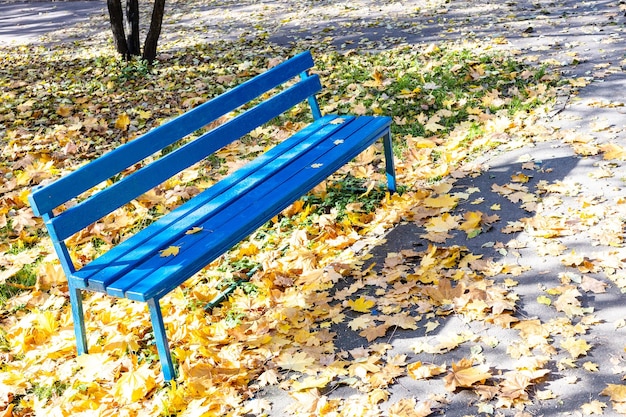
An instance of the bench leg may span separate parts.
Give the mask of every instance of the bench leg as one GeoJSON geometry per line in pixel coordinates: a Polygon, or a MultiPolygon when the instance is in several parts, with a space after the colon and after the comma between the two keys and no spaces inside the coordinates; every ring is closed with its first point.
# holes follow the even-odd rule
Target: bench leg
{"type": "Polygon", "coordinates": [[[73,287],[70,285],[69,291],[70,297],[71,308],[74,326],[75,338],[76,338],[77,352],[80,355],[88,353],[88,349],[86,335],[84,320],[84,315],[81,290],[73,287]]]}
{"type": "Polygon", "coordinates": [[[384,150],[386,165],[386,173],[388,185],[388,189],[393,193],[396,192],[396,179],[395,168],[394,164],[392,143],[391,134],[389,130],[383,137],[384,150]]]}
{"type": "Polygon", "coordinates": [[[175,373],[163,320],[159,300],[152,299],[147,301],[150,313],[152,325],[155,337],[156,344],[160,360],[165,381],[169,381],[175,378],[175,373]]]}

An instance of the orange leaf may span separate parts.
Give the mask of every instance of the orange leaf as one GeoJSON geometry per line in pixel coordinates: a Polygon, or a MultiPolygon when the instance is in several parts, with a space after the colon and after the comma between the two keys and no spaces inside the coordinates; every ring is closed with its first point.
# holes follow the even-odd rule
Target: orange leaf
{"type": "Polygon", "coordinates": [[[370,342],[376,339],[385,335],[387,331],[390,326],[386,324],[382,324],[377,326],[371,326],[365,329],[358,334],[366,339],[370,342]]]}
{"type": "Polygon", "coordinates": [[[63,117],[67,117],[71,115],[72,109],[72,107],[71,106],[61,105],[57,108],[56,112],[59,116],[63,117]]]}
{"type": "Polygon", "coordinates": [[[445,387],[448,391],[454,391],[458,388],[468,388],[477,382],[484,383],[485,380],[489,379],[492,375],[486,365],[473,366],[473,361],[469,359],[465,358],[457,362],[452,364],[452,371],[444,377],[445,387]]]}

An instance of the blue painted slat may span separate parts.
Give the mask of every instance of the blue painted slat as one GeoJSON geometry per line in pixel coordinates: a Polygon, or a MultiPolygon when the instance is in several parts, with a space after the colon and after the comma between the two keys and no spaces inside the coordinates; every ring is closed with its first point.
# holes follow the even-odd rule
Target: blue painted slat
{"type": "Polygon", "coordinates": [[[57,207],[158,151],[257,97],[305,71],[313,66],[313,60],[308,50],[243,83],[229,91],[191,110],[110,152],[71,173],[44,187],[34,189],[29,198],[34,213],[40,216],[51,211],[57,207]]]}
{"type": "Polygon", "coordinates": [[[195,140],[168,154],[67,210],[61,215],[50,220],[49,226],[55,230],[59,239],[65,239],[166,180],[261,125],[278,116],[316,92],[321,88],[319,77],[312,76],[296,84],[201,136],[195,140]]]}
{"type": "MultiPolygon", "coordinates": [[[[250,175],[244,178],[224,192],[214,197],[211,201],[207,201],[194,212],[194,216],[185,219],[185,226],[177,233],[173,233],[171,228],[163,231],[160,235],[154,236],[149,242],[145,242],[142,247],[149,247],[154,255],[159,249],[163,249],[170,244],[177,244],[173,241],[192,227],[197,226],[210,219],[216,219],[218,225],[205,225],[204,231],[199,234],[185,236],[186,244],[201,238],[201,234],[212,233],[212,230],[222,224],[228,224],[230,216],[236,211],[233,207],[252,190],[261,186],[265,182],[275,181],[278,167],[291,163],[298,167],[301,163],[298,158],[307,152],[318,152],[318,148],[324,139],[335,132],[336,135],[343,135],[345,128],[349,123],[339,125],[333,124],[325,125],[314,134],[307,137],[304,141],[273,158],[250,175]]],[[[89,285],[106,286],[108,294],[120,297],[125,296],[125,289],[133,285],[151,271],[145,264],[133,265],[132,271],[129,265],[125,265],[128,273],[115,282],[111,278],[112,272],[110,268],[106,268],[99,276],[89,279],[89,285]]],[[[169,260],[158,256],[151,268],[157,268],[169,260]]],[[[134,253],[130,252],[126,258],[128,259],[135,258],[134,253]]],[[[263,203],[267,205],[266,196],[262,196],[263,203]]],[[[255,199],[253,203],[258,203],[259,199],[255,199]]],[[[184,281],[187,277],[180,279],[180,282],[184,281]]],[[[124,265],[123,261],[118,265],[124,265]]]]}
{"type": "Polygon", "coordinates": [[[308,140],[315,132],[321,131],[330,134],[340,129],[341,125],[332,123],[336,116],[326,116],[284,141],[195,197],[191,200],[160,219],[156,222],[125,241],[73,274],[73,279],[79,281],[79,287],[86,287],[89,278],[89,288],[98,291],[105,291],[106,285],[136,265],[145,255],[158,250],[170,244],[172,230],[182,233],[194,226],[213,209],[212,201],[219,197],[223,199],[225,194],[235,196],[240,192],[246,191],[240,187],[233,195],[232,188],[273,160],[289,152],[293,153],[292,149],[298,147],[296,152],[301,152],[307,147],[314,146],[315,143],[308,140]]]}
{"type": "Polygon", "coordinates": [[[124,295],[131,299],[144,300],[148,298],[162,296],[224,252],[282,210],[304,193],[308,191],[363,150],[388,129],[389,122],[377,118],[368,120],[378,132],[367,135],[356,133],[346,138],[340,132],[330,137],[313,150],[293,160],[291,164],[282,164],[280,172],[265,180],[260,185],[228,207],[219,217],[209,219],[204,225],[204,229],[211,232],[184,236],[176,245],[181,245],[181,253],[176,257],[163,258],[155,257],[131,272],[128,276],[114,284],[118,296],[124,295]],[[265,203],[260,213],[257,202],[261,200],[265,203]],[[319,162],[323,164],[321,168],[314,168],[310,165],[319,162]],[[334,142],[339,138],[345,142],[339,146],[334,142]],[[152,270],[152,275],[144,275],[152,270]],[[250,217],[251,210],[256,214],[250,217]]]}
{"type": "MultiPolygon", "coordinates": [[[[202,241],[180,248],[187,258],[183,261],[165,258],[169,261],[126,291],[125,296],[130,299],[141,300],[152,297],[160,297],[168,293],[182,283],[185,279],[204,267],[207,259],[215,259],[260,226],[287,207],[304,193],[310,190],[370,145],[376,136],[368,137],[354,135],[355,140],[349,151],[344,150],[332,152],[335,139],[325,141],[322,148],[327,152],[323,156],[298,161],[301,163],[292,165],[290,171],[284,170],[272,180],[267,181],[247,195],[249,205],[239,204],[238,214],[225,223],[218,221],[206,222],[203,227],[214,231],[210,234],[204,235],[202,241]],[[327,168],[313,168],[312,164],[321,163],[327,168]],[[261,208],[257,203],[261,200],[265,203],[261,208]],[[178,282],[172,281],[172,277],[178,277],[178,282]],[[206,247],[211,247],[211,252],[207,251],[206,247]],[[250,216],[251,211],[255,213],[254,217],[250,216]]],[[[311,157],[314,153],[308,153],[306,157],[311,157]]]]}

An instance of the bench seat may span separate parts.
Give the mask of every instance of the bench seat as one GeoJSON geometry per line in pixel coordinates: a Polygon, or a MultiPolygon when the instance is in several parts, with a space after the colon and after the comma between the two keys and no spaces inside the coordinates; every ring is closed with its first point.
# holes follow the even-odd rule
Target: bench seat
{"type": "Polygon", "coordinates": [[[353,116],[343,117],[329,115],[321,118],[184,204],[74,273],[70,278],[76,287],[88,289],[139,301],[162,297],[250,234],[250,230],[258,228],[359,154],[389,128],[391,121],[388,117],[353,116]],[[175,256],[161,257],[161,251],[173,245],[179,247],[180,253],[175,256]],[[187,233],[193,228],[202,228],[198,233],[187,233]]]}

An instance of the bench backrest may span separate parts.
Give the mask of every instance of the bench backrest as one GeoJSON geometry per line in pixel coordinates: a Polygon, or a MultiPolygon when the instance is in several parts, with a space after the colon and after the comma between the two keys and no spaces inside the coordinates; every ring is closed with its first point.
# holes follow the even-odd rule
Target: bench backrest
{"type": "Polygon", "coordinates": [[[283,113],[304,100],[309,100],[315,119],[321,116],[314,95],[322,88],[318,76],[306,73],[314,64],[310,52],[304,52],[247,81],[227,92],[191,110],[108,153],[50,184],[34,189],[28,198],[35,214],[44,218],[53,241],[60,242],[180,172],[283,113]],[[288,81],[297,76],[301,77],[297,83],[273,95],[251,108],[175,150],[163,156],[59,214],[55,217],[52,211],[157,152],[288,81]]]}

